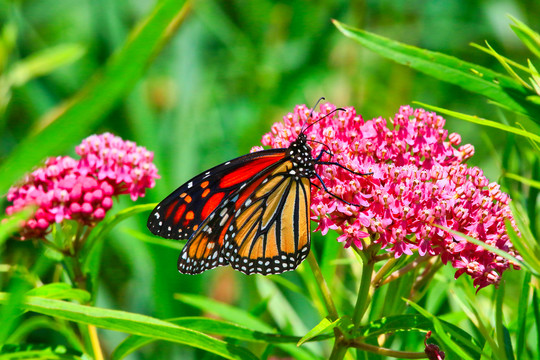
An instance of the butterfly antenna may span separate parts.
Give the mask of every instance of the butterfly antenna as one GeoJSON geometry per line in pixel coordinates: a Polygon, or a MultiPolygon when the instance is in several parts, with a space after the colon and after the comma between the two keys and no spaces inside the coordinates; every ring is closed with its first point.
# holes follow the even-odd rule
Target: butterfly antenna
{"type": "MultiPolygon", "coordinates": [[[[325,100],[325,97],[320,97],[312,108],[309,115],[309,118],[312,118],[313,114],[314,111],[319,103],[323,100],[325,100]]],[[[305,129],[303,128],[301,131],[301,133],[303,133],[305,129]]],[[[304,127],[307,123],[307,121],[305,125],[304,123],[304,127]]]]}
{"type": "Polygon", "coordinates": [[[303,133],[312,126],[317,123],[323,120],[327,117],[328,117],[336,112],[340,110],[343,111],[347,111],[343,108],[337,108],[335,109],[329,113],[322,117],[316,121],[310,124],[300,132],[303,133]]]}
{"type": "Polygon", "coordinates": [[[319,98],[314,106],[313,106],[309,116],[309,118],[311,118],[315,109],[319,103],[323,100],[325,100],[325,97],[320,97],[322,98],[319,98]]]}

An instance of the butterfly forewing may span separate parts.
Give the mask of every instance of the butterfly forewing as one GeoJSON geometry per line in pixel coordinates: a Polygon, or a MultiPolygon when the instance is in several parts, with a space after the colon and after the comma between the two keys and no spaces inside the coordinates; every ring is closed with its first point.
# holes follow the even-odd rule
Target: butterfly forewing
{"type": "Polygon", "coordinates": [[[257,176],[266,169],[271,167],[283,159],[285,155],[285,149],[274,149],[249,154],[219,165],[195,177],[178,188],[166,198],[153,210],[148,219],[147,226],[152,233],[166,238],[183,239],[189,239],[199,229],[202,222],[243,184],[257,176]]]}

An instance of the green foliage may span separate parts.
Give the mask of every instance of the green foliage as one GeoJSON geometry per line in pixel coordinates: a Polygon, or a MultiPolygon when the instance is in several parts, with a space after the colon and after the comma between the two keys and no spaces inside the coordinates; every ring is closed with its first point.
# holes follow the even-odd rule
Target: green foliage
{"type": "MultiPolygon", "coordinates": [[[[433,332],[427,343],[435,343],[452,359],[536,359],[540,356],[538,284],[540,269],[539,246],[540,136],[540,36],[534,28],[540,9],[536,1],[516,1],[514,5],[527,11],[509,24],[516,36],[512,41],[501,35],[509,27],[490,25],[483,15],[499,23],[506,16],[488,3],[476,4],[372,2],[355,4],[324,2],[306,5],[302,2],[183,2],[164,0],[155,2],[94,1],[88,3],[47,1],[4,2],[0,17],[0,194],[48,156],[65,154],[86,135],[110,130],[154,151],[161,179],[138,205],[123,203],[90,231],[80,249],[73,244],[81,231],[73,221],[54,226],[50,243],[17,240],[13,233],[32,210],[1,219],[0,229],[0,359],[48,358],[61,359],[231,358],[359,359],[422,358],[426,332],[433,332]],[[450,128],[478,148],[474,161],[492,178],[501,176],[501,184],[513,199],[512,208],[519,233],[508,223],[508,232],[522,258],[512,260],[523,269],[506,274],[499,289],[487,288],[476,294],[470,281],[463,276],[458,279],[438,260],[427,260],[417,256],[368,265],[371,258],[342,247],[333,234],[313,234],[313,257],[292,273],[267,277],[248,277],[224,268],[193,277],[177,274],[175,266],[181,243],[150,237],[144,219],[154,203],[200,170],[250,151],[270,125],[299,103],[310,104],[321,95],[342,106],[353,105],[367,118],[394,113],[399,106],[419,99],[420,105],[446,115],[450,128]],[[488,40],[485,46],[473,45],[477,53],[463,44],[488,40]]],[[[469,242],[494,250],[470,237],[469,242]]],[[[386,257],[385,251],[375,251],[372,256],[386,257]]]]}

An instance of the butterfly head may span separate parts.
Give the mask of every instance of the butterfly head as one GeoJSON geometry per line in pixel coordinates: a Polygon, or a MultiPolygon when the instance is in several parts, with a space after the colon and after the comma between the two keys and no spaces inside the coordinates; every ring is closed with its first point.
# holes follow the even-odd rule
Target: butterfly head
{"type": "Polygon", "coordinates": [[[302,131],[298,136],[296,140],[290,144],[287,154],[290,158],[292,167],[288,170],[291,175],[296,175],[299,177],[312,178],[316,176],[315,169],[315,160],[312,156],[312,151],[311,147],[307,143],[307,136],[302,131]]]}

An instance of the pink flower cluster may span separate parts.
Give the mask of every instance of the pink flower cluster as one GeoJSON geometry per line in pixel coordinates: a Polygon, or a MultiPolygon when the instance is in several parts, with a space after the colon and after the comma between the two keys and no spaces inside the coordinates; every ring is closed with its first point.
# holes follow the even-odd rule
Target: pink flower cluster
{"type": "Polygon", "coordinates": [[[9,190],[7,200],[14,204],[7,207],[6,212],[10,215],[30,205],[35,205],[37,209],[33,217],[26,221],[21,233],[21,239],[39,238],[44,236],[52,223],[59,223],[66,219],[71,219],[90,226],[103,219],[106,213],[113,205],[113,196],[129,193],[134,201],[145,193],[145,189],[153,187],[158,176],[156,166],[152,163],[154,154],[143,147],[137,147],[134,142],[126,141],[109,133],[94,135],[87,138],[75,149],[81,159],[76,160],[67,156],[46,159],[45,167],[36,169],[20,183],[9,190]]]}
{"type": "MultiPolygon", "coordinates": [[[[437,224],[471,236],[513,255],[517,255],[506,232],[504,219],[513,220],[508,204],[510,200],[507,194],[501,192],[498,184],[490,183],[479,168],[467,166],[463,163],[475,153],[472,145],[459,146],[462,138],[456,133],[449,134],[444,128],[445,120],[434,113],[404,105],[394,117],[388,121],[381,117],[366,121],[350,107],[329,116],[307,129],[306,134],[309,139],[327,144],[334,156],[323,155],[323,161],[335,161],[356,172],[373,174],[366,176],[358,176],[336,166],[318,165],[316,169],[330,191],[343,199],[363,207],[350,206],[313,186],[312,191],[312,219],[318,222],[318,229],[325,235],[329,229],[339,230],[339,239],[347,247],[353,243],[361,249],[369,242],[377,242],[397,257],[417,251],[421,255],[440,255],[444,263],[450,262],[457,269],[456,278],[465,273],[469,274],[479,288],[499,282],[502,272],[511,265],[506,259],[438,228],[437,224]]],[[[273,124],[271,132],[263,135],[262,144],[276,148],[285,148],[296,138],[305,124],[315,122],[336,108],[331,104],[323,104],[320,112],[314,112],[310,119],[310,108],[298,106],[279,123],[273,124]]],[[[314,158],[323,149],[323,145],[311,142],[314,158]]],[[[318,180],[311,180],[318,185],[318,180]]]]}

